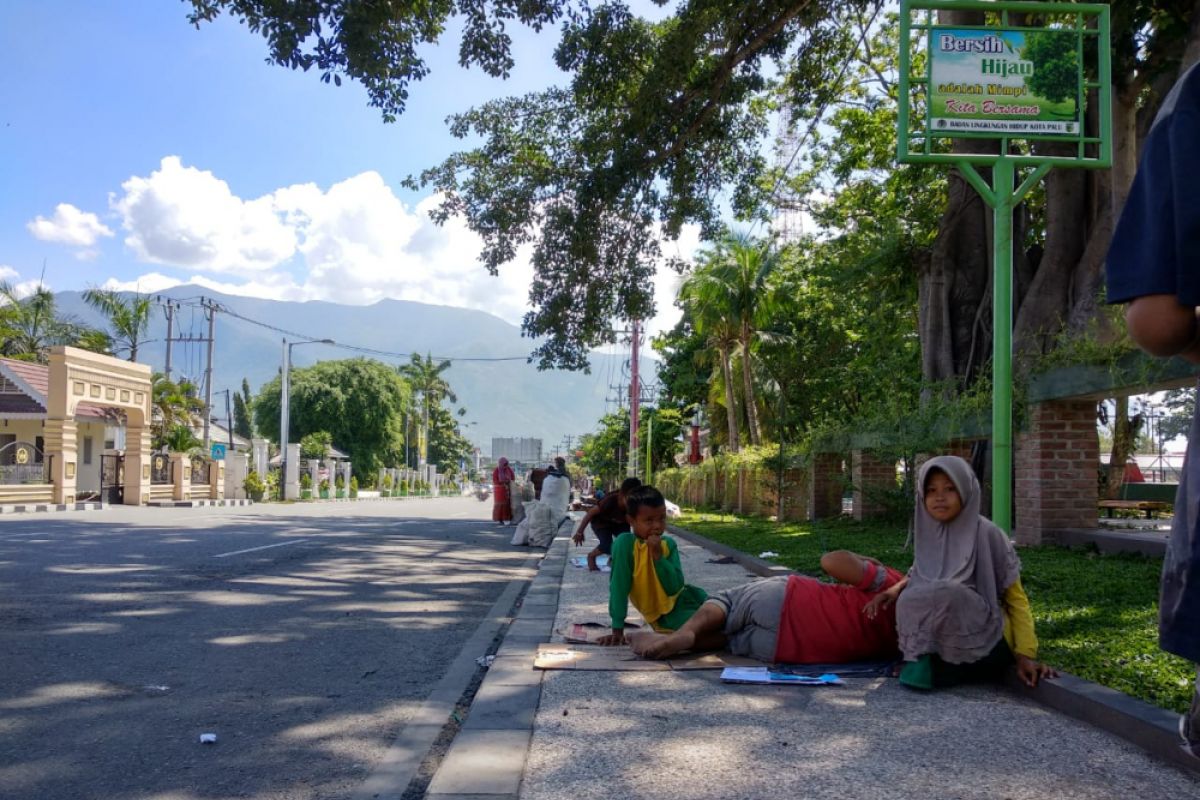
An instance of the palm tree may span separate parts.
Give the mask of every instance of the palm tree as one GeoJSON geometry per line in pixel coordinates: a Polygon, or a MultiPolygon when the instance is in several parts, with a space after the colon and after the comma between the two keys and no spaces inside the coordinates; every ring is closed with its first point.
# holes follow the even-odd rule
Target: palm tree
{"type": "Polygon", "coordinates": [[[97,288],[90,288],[83,293],[83,300],[107,317],[111,330],[111,338],[118,345],[113,351],[129,350],[129,361],[136,362],[139,346],[146,341],[145,335],[148,330],[150,313],[152,305],[150,298],[137,293],[127,297],[113,290],[97,288]]]}
{"type": "Polygon", "coordinates": [[[729,447],[732,452],[737,452],[740,445],[740,435],[732,372],[732,352],[738,341],[738,332],[731,316],[727,313],[725,291],[720,281],[713,278],[708,269],[708,264],[701,264],[684,283],[680,290],[680,301],[696,332],[705,338],[711,348],[717,352],[725,398],[727,417],[729,447]]]}
{"type": "Polygon", "coordinates": [[[451,361],[444,360],[436,364],[429,353],[423,358],[418,354],[412,354],[410,363],[399,367],[398,371],[407,379],[415,392],[419,394],[421,399],[422,421],[420,426],[418,447],[419,465],[425,465],[428,455],[428,442],[430,411],[444,399],[457,403],[457,397],[441,374],[451,366],[451,361]]]}
{"type": "Polygon", "coordinates": [[[39,285],[29,294],[22,296],[14,285],[6,281],[0,281],[0,355],[46,363],[49,349],[58,345],[72,345],[105,352],[107,348],[107,337],[67,316],[60,316],[56,311],[54,293],[44,285],[39,285]]]}
{"type": "Polygon", "coordinates": [[[752,375],[752,348],[763,320],[770,308],[771,294],[768,290],[768,279],[780,262],[779,253],[769,241],[754,241],[748,234],[732,234],[723,244],[724,262],[722,270],[729,290],[729,301],[738,324],[739,345],[742,353],[741,364],[747,416],[752,444],[761,444],[762,436],[752,375]]]}
{"type": "Polygon", "coordinates": [[[202,417],[204,406],[196,385],[185,379],[177,383],[168,380],[163,373],[154,373],[152,380],[152,415],[155,432],[154,447],[161,447],[178,427],[186,427],[190,429],[202,417]]]}
{"type": "Polygon", "coordinates": [[[692,310],[695,329],[707,338],[720,354],[730,419],[731,447],[735,448],[738,434],[732,384],[732,350],[739,349],[745,409],[751,443],[758,446],[762,441],[753,376],[753,347],[763,320],[770,307],[768,279],[779,263],[779,255],[769,242],[756,241],[746,234],[731,234],[713,248],[701,254],[700,262],[681,290],[681,299],[692,310]]]}

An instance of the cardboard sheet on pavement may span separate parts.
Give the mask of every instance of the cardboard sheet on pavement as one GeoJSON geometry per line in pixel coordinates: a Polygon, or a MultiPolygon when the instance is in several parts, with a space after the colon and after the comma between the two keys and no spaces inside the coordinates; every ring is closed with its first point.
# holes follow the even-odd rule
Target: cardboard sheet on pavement
{"type": "Polygon", "coordinates": [[[539,644],[533,667],[545,670],[623,671],[662,671],[715,670],[733,666],[762,666],[760,661],[724,653],[685,654],[671,659],[656,661],[641,659],[626,646],[603,647],[574,644],[539,644]]]}

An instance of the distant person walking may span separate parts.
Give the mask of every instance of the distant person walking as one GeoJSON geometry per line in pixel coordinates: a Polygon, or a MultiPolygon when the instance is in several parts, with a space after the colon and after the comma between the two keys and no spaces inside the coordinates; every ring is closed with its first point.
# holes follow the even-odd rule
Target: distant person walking
{"type": "Polygon", "coordinates": [[[511,495],[512,483],[515,479],[515,474],[506,457],[501,457],[498,461],[498,466],[492,471],[493,493],[493,521],[505,527],[513,518],[511,495]]]}
{"type": "MultiPolygon", "coordinates": [[[[1187,70],[1167,96],[1146,139],[1139,167],[1112,241],[1106,263],[1109,303],[1128,303],[1125,316],[1130,335],[1143,350],[1158,357],[1178,356],[1200,364],[1200,326],[1196,320],[1200,304],[1200,201],[1192,184],[1200,173],[1200,63],[1187,70]]],[[[1160,601],[1160,647],[1191,661],[1197,668],[1197,684],[1189,712],[1179,720],[1184,750],[1200,758],[1200,408],[1198,404],[1188,437],[1187,453],[1174,507],[1175,513],[1163,567],[1160,601]]]]}

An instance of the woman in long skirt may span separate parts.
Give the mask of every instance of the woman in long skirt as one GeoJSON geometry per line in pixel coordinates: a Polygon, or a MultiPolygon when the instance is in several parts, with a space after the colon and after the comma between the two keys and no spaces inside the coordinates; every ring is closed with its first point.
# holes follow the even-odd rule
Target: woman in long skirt
{"type": "Polygon", "coordinates": [[[511,484],[515,479],[515,474],[506,457],[501,457],[498,462],[498,466],[492,472],[493,488],[493,521],[498,523],[502,526],[506,526],[513,517],[510,492],[511,484]]]}

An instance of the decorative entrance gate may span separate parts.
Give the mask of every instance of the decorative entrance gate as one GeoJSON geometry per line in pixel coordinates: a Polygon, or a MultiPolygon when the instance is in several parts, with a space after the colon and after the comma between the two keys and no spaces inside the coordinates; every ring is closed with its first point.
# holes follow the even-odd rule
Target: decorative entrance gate
{"type": "Polygon", "coordinates": [[[47,468],[42,451],[36,444],[24,441],[13,441],[0,448],[0,484],[10,485],[19,484],[41,484],[48,483],[47,468]]]}
{"type": "Polygon", "coordinates": [[[101,455],[101,480],[100,497],[102,502],[108,504],[124,504],[124,456],[115,454],[101,455]]]}

